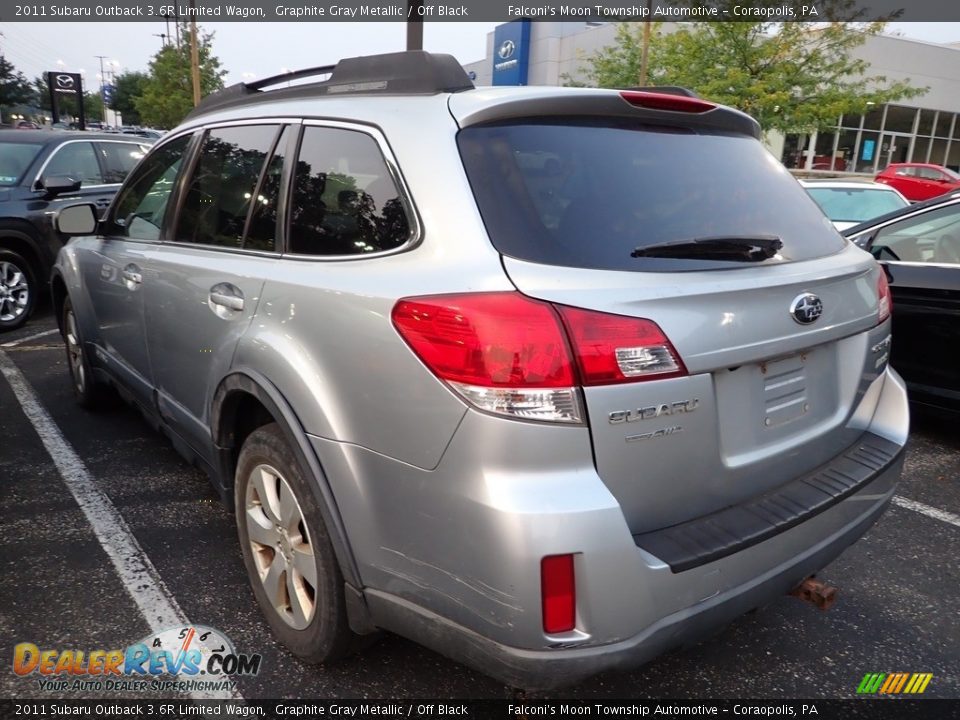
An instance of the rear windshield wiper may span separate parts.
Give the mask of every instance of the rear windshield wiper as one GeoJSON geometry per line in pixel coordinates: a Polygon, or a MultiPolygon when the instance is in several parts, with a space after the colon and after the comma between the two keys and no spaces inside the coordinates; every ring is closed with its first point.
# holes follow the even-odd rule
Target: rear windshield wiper
{"type": "Polygon", "coordinates": [[[647,257],[701,259],[710,260],[726,260],[746,262],[762,262],[775,256],[783,246],[782,240],[774,236],[712,236],[683,240],[670,241],[637,247],[630,253],[634,258],[647,257]]]}

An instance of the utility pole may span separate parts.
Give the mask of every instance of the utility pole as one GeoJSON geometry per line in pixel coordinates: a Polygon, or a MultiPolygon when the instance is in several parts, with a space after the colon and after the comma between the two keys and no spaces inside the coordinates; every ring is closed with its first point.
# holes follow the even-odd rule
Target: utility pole
{"type": "Polygon", "coordinates": [[[423,50],[423,21],[420,13],[424,5],[424,0],[408,0],[408,20],[406,24],[406,48],[408,51],[413,50],[423,50]]]}
{"type": "Polygon", "coordinates": [[[190,42],[191,60],[191,69],[194,107],[198,106],[201,98],[200,85],[199,62],[197,34],[197,27],[195,17],[195,0],[190,0],[191,18],[190,16],[191,32],[190,42]]]}
{"type": "Polygon", "coordinates": [[[167,41],[168,35],[165,33],[161,33],[157,34],[151,34],[156,37],[160,37],[162,40],[163,47],[166,47],[168,43],[167,41]]]}
{"type": "Polygon", "coordinates": [[[106,77],[105,78],[103,60],[108,56],[102,56],[98,55],[93,57],[99,58],[100,66],[100,88],[102,107],[102,122],[105,127],[106,125],[106,102],[104,90],[106,77]]]}
{"type": "MultiPolygon", "coordinates": [[[[641,64],[639,82],[640,87],[648,86],[648,62],[651,28],[650,20],[646,20],[643,25],[643,35],[641,53],[641,64]]],[[[647,0],[646,7],[647,17],[650,17],[652,10],[652,0],[647,0]]]]}

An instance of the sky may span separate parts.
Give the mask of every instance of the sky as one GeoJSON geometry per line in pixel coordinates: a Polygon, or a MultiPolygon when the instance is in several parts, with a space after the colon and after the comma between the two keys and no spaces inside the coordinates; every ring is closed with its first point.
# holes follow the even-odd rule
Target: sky
{"type": "MultiPolygon", "coordinates": [[[[226,84],[270,76],[292,69],[331,64],[344,57],[404,50],[406,26],[401,22],[352,22],[233,23],[202,23],[201,28],[215,32],[213,49],[227,71],[226,84]]],[[[105,70],[145,70],[152,55],[161,47],[165,24],[160,21],[129,23],[0,23],[0,52],[30,79],[52,70],[84,71],[87,86],[93,89],[99,84],[100,60],[95,56],[104,55],[105,70]]],[[[486,53],[486,36],[498,23],[429,22],[424,25],[424,48],[429,51],[451,53],[464,64],[483,59],[486,53]]],[[[944,43],[960,41],[960,23],[891,23],[888,30],[913,39],[944,43]]]]}

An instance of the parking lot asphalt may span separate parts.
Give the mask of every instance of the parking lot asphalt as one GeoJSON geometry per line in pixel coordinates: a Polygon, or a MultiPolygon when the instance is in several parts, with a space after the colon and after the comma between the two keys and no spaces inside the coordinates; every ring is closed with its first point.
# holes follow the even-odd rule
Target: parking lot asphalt
{"type": "MultiPolygon", "coordinates": [[[[48,310],[20,330],[0,336],[0,369],[5,356],[25,380],[42,410],[26,406],[14,391],[9,372],[0,375],[0,593],[0,698],[43,699],[78,697],[72,692],[40,689],[36,674],[21,678],[13,672],[13,647],[28,641],[43,649],[120,649],[148,635],[160,616],[139,596],[151,582],[190,623],[218,628],[231,638],[238,651],[263,655],[259,675],[239,678],[237,690],[244,698],[514,698],[515,690],[400,638],[387,635],[361,653],[329,668],[304,665],[275,642],[257,608],[244,571],[232,515],[200,472],[191,467],[131,409],[121,404],[96,414],[79,409],[73,402],[61,340],[48,310]],[[118,569],[111,530],[97,532],[69,483],[82,482],[118,514],[135,540],[137,557],[125,558],[118,569]],[[52,423],[45,432],[63,437],[55,443],[43,438],[28,415],[44,411],[52,423]],[[123,563],[153,567],[139,589],[123,563]]],[[[526,694],[528,698],[607,699],[644,698],[850,698],[867,672],[932,672],[925,696],[960,699],[960,432],[947,422],[915,418],[902,481],[894,504],[869,534],[819,575],[840,589],[838,603],[826,614],[789,596],[744,617],[707,641],[662,657],[632,672],[605,674],[559,692],[526,694]]],[[[136,699],[144,694],[117,690],[103,696],[136,699]]]]}

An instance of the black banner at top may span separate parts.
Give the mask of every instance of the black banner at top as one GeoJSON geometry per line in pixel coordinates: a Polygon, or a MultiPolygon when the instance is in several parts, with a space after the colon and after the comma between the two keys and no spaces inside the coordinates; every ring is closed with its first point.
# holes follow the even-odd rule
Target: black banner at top
{"type": "Polygon", "coordinates": [[[960,3],[955,0],[703,0],[456,0],[413,2],[406,0],[196,0],[194,8],[187,2],[139,0],[49,0],[36,2],[4,2],[0,14],[1,22],[59,22],[160,21],[168,17],[192,18],[202,22],[310,22],[405,21],[418,19],[427,22],[484,21],[503,22],[524,18],[555,21],[673,21],[791,21],[806,22],[891,20],[908,21],[960,21],[960,3]]]}

